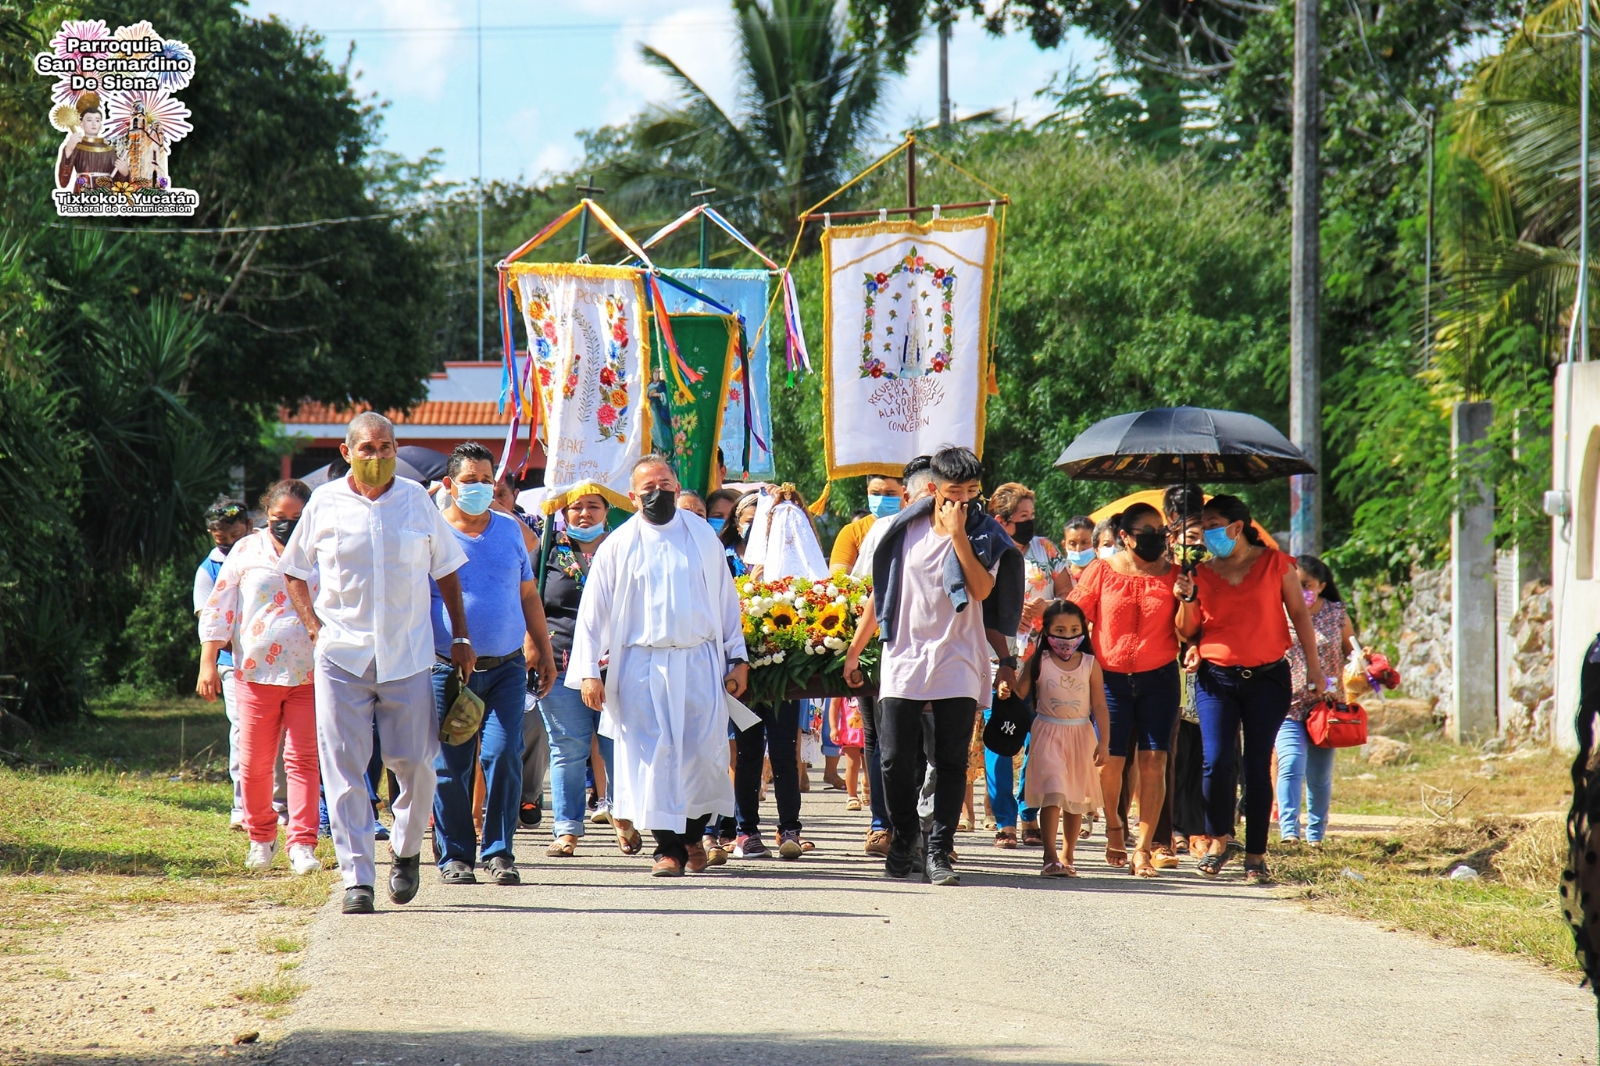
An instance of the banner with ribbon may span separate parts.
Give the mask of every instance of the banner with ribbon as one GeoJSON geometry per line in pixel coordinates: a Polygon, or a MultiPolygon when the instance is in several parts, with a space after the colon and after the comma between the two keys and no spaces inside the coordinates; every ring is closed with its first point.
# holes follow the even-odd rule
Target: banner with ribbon
{"type": "Polygon", "coordinates": [[[899,475],[907,461],[947,444],[963,445],[982,455],[989,374],[989,323],[997,231],[994,217],[983,215],[921,223],[887,220],[860,226],[828,226],[821,235],[824,279],[824,438],[828,479],[874,474],[899,475]]]}
{"type": "Polygon", "coordinates": [[[518,396],[539,405],[538,433],[547,454],[545,513],[552,513],[580,494],[597,493],[613,505],[631,509],[628,494],[633,460],[650,450],[650,417],[645,390],[652,361],[645,276],[635,268],[563,263],[510,263],[504,267],[529,337],[528,379],[518,396]]]}
{"type": "Polygon", "coordinates": [[[743,332],[737,315],[682,313],[670,315],[670,327],[676,338],[680,355],[695,371],[699,379],[681,389],[673,379],[670,368],[663,365],[665,349],[657,331],[652,340],[657,360],[650,387],[652,436],[655,450],[672,458],[681,485],[704,496],[721,484],[714,483],[715,451],[724,427],[725,397],[739,360],[743,332]]]}
{"type": "MultiPolygon", "coordinates": [[[[771,293],[772,275],[766,270],[680,268],[672,270],[671,275],[726,307],[742,320],[748,357],[737,362],[728,380],[719,440],[731,478],[740,481],[776,477],[771,447],[770,374],[768,338],[771,332],[758,329],[771,293]],[[747,439],[750,459],[744,459],[747,439]]],[[[718,309],[680,290],[667,289],[663,291],[676,334],[679,312],[710,312],[718,309]]]]}

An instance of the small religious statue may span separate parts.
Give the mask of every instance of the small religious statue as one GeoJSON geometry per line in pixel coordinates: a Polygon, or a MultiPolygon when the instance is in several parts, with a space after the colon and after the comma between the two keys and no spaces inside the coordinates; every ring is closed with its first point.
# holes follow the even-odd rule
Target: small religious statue
{"type": "Polygon", "coordinates": [[[90,91],[80,95],[74,105],[59,105],[52,113],[53,124],[66,132],[58,157],[56,172],[58,188],[79,191],[110,183],[118,164],[115,148],[101,136],[105,121],[98,94],[90,91]]]}

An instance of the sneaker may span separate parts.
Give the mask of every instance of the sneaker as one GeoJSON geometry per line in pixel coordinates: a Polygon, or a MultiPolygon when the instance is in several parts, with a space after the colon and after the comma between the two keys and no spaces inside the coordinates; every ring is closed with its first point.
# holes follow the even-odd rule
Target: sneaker
{"type": "Polygon", "coordinates": [[[889,853],[893,834],[887,830],[869,830],[866,835],[864,853],[869,856],[880,857],[886,857],[889,853]]]}
{"type": "Polygon", "coordinates": [[[924,881],[937,886],[959,886],[960,881],[946,854],[939,851],[931,851],[926,855],[924,867],[924,881]]]}
{"type": "Polygon", "coordinates": [[[420,883],[420,853],[409,857],[394,856],[388,885],[391,902],[400,905],[408,903],[416,896],[420,883]]]}
{"type": "Polygon", "coordinates": [[[733,857],[744,859],[762,859],[772,857],[770,852],[757,834],[740,834],[736,839],[732,852],[733,857]]]}
{"type": "Polygon", "coordinates": [[[524,803],[520,805],[519,816],[519,822],[523,828],[536,828],[542,821],[542,809],[538,803],[524,803]]]}
{"type": "Polygon", "coordinates": [[[271,867],[277,851],[277,841],[263,842],[251,841],[245,863],[246,870],[258,872],[266,871],[271,867]]]}
{"type": "Polygon", "coordinates": [[[463,860],[449,860],[440,870],[440,879],[443,884],[452,885],[476,884],[477,880],[472,866],[463,860]]]}
{"type": "Polygon", "coordinates": [[[781,859],[792,861],[798,859],[803,853],[799,830],[780,831],[778,838],[778,854],[781,859]]]}
{"type": "Polygon", "coordinates": [[[610,825],[612,820],[611,817],[610,807],[608,803],[600,802],[589,815],[589,821],[591,824],[604,825],[610,825]]]}
{"type": "Polygon", "coordinates": [[[375,894],[372,886],[353,886],[345,891],[342,909],[343,914],[370,914],[375,912],[375,894]]]}
{"type": "Polygon", "coordinates": [[[706,866],[719,866],[727,863],[729,856],[728,850],[721,845],[717,838],[708,835],[703,839],[702,844],[706,854],[706,866]]]}
{"type": "Polygon", "coordinates": [[[314,848],[308,845],[298,844],[289,846],[288,855],[293,873],[298,876],[304,876],[322,870],[322,864],[315,854],[314,848]]]}
{"type": "Polygon", "coordinates": [[[247,828],[245,821],[243,812],[239,810],[231,811],[229,827],[231,831],[240,832],[246,832],[247,828]]]}
{"type": "Polygon", "coordinates": [[[894,840],[891,844],[885,857],[885,872],[888,877],[899,879],[904,879],[910,876],[913,871],[914,854],[909,846],[898,840],[894,840]]]}
{"type": "Polygon", "coordinates": [[[521,884],[520,874],[512,858],[506,855],[502,854],[492,857],[487,864],[487,869],[490,877],[496,885],[507,886],[512,886],[521,884]]]}
{"type": "Polygon", "coordinates": [[[390,832],[387,826],[375,817],[373,831],[375,841],[380,841],[385,842],[390,840],[390,832]]]}
{"type": "Polygon", "coordinates": [[[289,818],[287,810],[279,810],[276,811],[278,823],[281,826],[288,826],[289,818]]]}

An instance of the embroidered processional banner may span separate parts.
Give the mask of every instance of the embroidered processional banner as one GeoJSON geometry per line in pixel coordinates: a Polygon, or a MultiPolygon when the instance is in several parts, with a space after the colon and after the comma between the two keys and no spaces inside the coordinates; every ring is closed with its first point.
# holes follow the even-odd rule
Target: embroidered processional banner
{"type": "Polygon", "coordinates": [[[989,321],[996,238],[996,220],[985,215],[920,223],[883,221],[863,226],[830,226],[823,231],[825,365],[824,370],[824,431],[828,479],[879,473],[898,476],[907,461],[947,444],[963,445],[982,455],[989,366],[989,321]]]}
{"type": "Polygon", "coordinates": [[[726,396],[737,369],[742,333],[737,315],[685,313],[668,315],[681,360],[698,380],[691,379],[671,363],[658,327],[653,323],[652,348],[656,355],[650,390],[653,409],[651,423],[655,450],[671,458],[681,486],[703,496],[721,485],[713,484],[715,454],[724,424],[726,396]]]}
{"type": "MultiPolygon", "coordinates": [[[[720,440],[731,479],[742,481],[776,476],[771,447],[769,339],[775,335],[781,345],[784,339],[784,315],[776,311],[766,318],[773,275],[768,270],[673,268],[670,275],[744,318],[745,341],[749,345],[748,380],[744,379],[737,362],[729,381],[720,440]],[[744,464],[747,400],[749,409],[749,465],[744,464]]],[[[670,285],[661,286],[670,314],[684,311],[713,312],[717,309],[670,285]]]]}
{"type": "Polygon", "coordinates": [[[560,263],[513,263],[507,267],[511,287],[521,308],[528,336],[535,398],[539,406],[539,436],[547,455],[544,510],[551,514],[579,494],[598,493],[614,505],[632,509],[628,496],[632,462],[650,449],[649,408],[644,395],[652,353],[645,319],[645,291],[640,272],[631,268],[560,263]]]}

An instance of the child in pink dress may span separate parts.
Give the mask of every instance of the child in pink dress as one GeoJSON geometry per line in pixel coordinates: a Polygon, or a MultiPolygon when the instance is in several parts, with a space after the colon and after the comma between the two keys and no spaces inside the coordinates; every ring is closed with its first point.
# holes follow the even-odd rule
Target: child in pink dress
{"type": "Polygon", "coordinates": [[[834,743],[839,746],[846,761],[845,781],[847,794],[846,809],[850,811],[862,810],[862,801],[859,792],[862,776],[864,749],[864,729],[859,699],[853,698],[837,698],[830,700],[830,713],[834,743]]]}
{"type": "MultiPolygon", "coordinates": [[[[1103,804],[1097,768],[1104,762],[1109,723],[1101,670],[1093,656],[1080,649],[1087,631],[1087,621],[1078,605],[1058,599],[1046,609],[1041,620],[1044,647],[1032,657],[1017,686],[1018,696],[1034,696],[1035,715],[1031,727],[1029,764],[1024,799],[1027,806],[1039,808],[1045,853],[1041,876],[1076,877],[1072,861],[1082,819],[1103,804]],[[1061,854],[1057,852],[1058,833],[1064,827],[1065,839],[1061,854]]],[[[1009,687],[1002,685],[1001,697],[1007,696],[1009,687]]]]}

